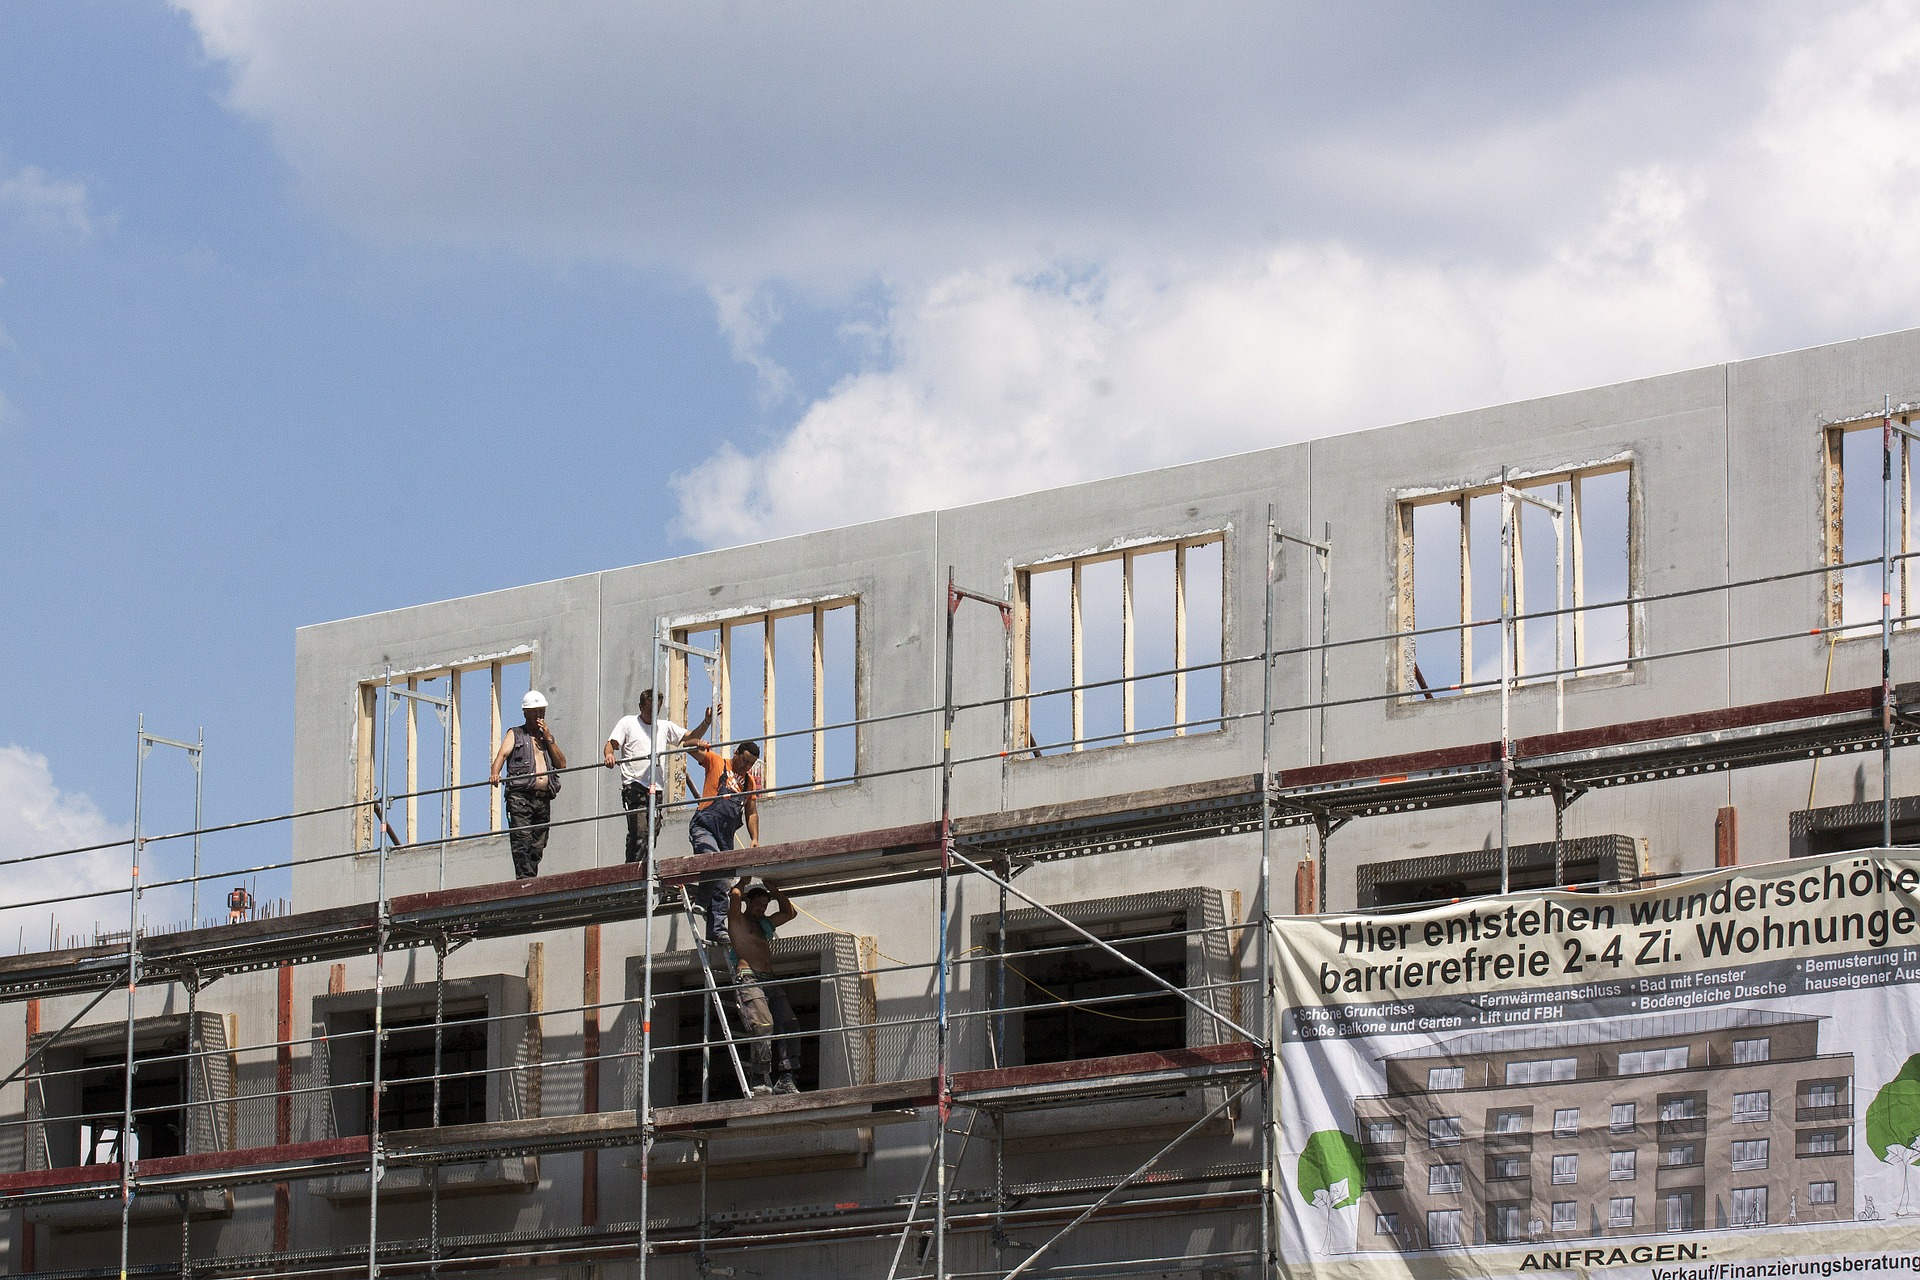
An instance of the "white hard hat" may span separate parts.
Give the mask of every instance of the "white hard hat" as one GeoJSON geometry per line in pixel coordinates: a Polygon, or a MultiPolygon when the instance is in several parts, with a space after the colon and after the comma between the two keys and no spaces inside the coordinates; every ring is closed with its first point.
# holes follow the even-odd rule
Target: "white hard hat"
{"type": "Polygon", "coordinates": [[[531,690],[523,697],[521,705],[522,710],[543,709],[548,706],[548,702],[544,695],[537,690],[531,690]]]}

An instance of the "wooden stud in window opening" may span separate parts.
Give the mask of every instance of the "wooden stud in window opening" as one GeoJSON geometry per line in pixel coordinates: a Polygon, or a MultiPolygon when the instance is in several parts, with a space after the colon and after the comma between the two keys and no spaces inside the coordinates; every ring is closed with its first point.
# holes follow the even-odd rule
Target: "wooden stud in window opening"
{"type": "Polygon", "coordinates": [[[1569,477],[1568,492],[1567,542],[1569,551],[1568,564],[1571,598],[1568,602],[1575,610],[1572,614],[1572,660],[1570,664],[1577,675],[1585,663],[1586,647],[1585,610],[1585,558],[1582,522],[1583,501],[1581,476],[1576,473],[1569,477]]]}
{"type": "Polygon", "coordinates": [[[1175,546],[1174,595],[1175,599],[1173,664],[1175,668],[1174,685],[1174,732],[1176,736],[1184,736],[1186,732],[1188,683],[1187,672],[1187,627],[1186,582],[1187,546],[1183,543],[1175,546]]]}
{"type": "Polygon", "coordinates": [[[1080,687],[1083,680],[1083,665],[1082,564],[1076,560],[1071,567],[1070,598],[1070,666],[1071,704],[1070,733],[1073,751],[1077,752],[1083,750],[1084,724],[1084,692],[1080,687]]]}
{"type": "Polygon", "coordinates": [[[776,618],[769,613],[762,626],[763,708],[761,750],[762,785],[767,788],[776,787],[776,736],[775,667],[774,657],[776,618]]]}
{"type": "MultiPolygon", "coordinates": [[[[410,845],[418,842],[418,741],[417,704],[412,697],[403,699],[405,722],[405,787],[407,794],[405,806],[405,843],[410,845]]],[[[410,676],[405,683],[408,694],[418,694],[419,678],[410,676]]]]}
{"type": "Polygon", "coordinates": [[[1475,628],[1470,625],[1474,618],[1472,576],[1471,531],[1471,497],[1463,493],[1455,502],[1459,515],[1459,549],[1460,583],[1459,618],[1462,624],[1460,631],[1460,660],[1459,683],[1463,686],[1472,683],[1474,668],[1474,644],[1475,628]]]}
{"type": "MultiPolygon", "coordinates": [[[[1913,442],[1910,437],[1902,434],[1897,437],[1899,448],[1899,467],[1897,500],[1899,527],[1899,552],[1903,557],[1910,552],[1911,451],[1913,442]]],[[[1904,618],[1910,613],[1910,561],[1903,559],[1898,564],[1898,614],[1904,618]]],[[[1903,429],[1910,429],[1910,419],[1903,415],[1900,422],[1903,429]]],[[[1901,622],[1902,627],[1909,625],[1901,622]]]]}
{"type": "Polygon", "coordinates": [[[462,684],[462,671],[455,669],[449,673],[448,744],[448,790],[443,799],[446,815],[445,820],[448,838],[457,840],[461,833],[461,816],[462,684]]]}
{"type": "MultiPolygon", "coordinates": [[[[1030,574],[1025,571],[1016,571],[1014,575],[1014,618],[1015,636],[1010,650],[1013,666],[1013,689],[1030,694],[1031,648],[1030,619],[1030,574]]],[[[1013,750],[1025,753],[1035,746],[1031,723],[1031,699],[1023,696],[1014,707],[1012,720],[1013,750]]]]}
{"type": "MultiPolygon", "coordinates": [[[[1828,565],[1839,565],[1845,562],[1844,533],[1844,430],[1834,426],[1823,433],[1826,507],[1824,514],[1826,530],[1826,557],[1828,565]]],[[[1826,626],[1837,626],[1842,622],[1844,611],[1844,575],[1836,572],[1826,575],[1826,626]]]]}
{"type": "Polygon", "coordinates": [[[822,727],[826,722],[826,715],[824,634],[825,624],[823,607],[816,605],[811,610],[812,632],[812,674],[813,720],[815,728],[812,738],[812,777],[816,786],[824,783],[826,770],[826,734],[822,727]]]}
{"type": "Polygon", "coordinates": [[[1123,555],[1122,578],[1122,725],[1125,743],[1134,742],[1135,716],[1135,635],[1134,616],[1135,558],[1131,551],[1123,555]]]}
{"type": "MultiPolygon", "coordinates": [[[[357,797],[364,801],[371,800],[376,790],[376,764],[374,748],[377,718],[378,685],[367,683],[359,686],[359,702],[356,715],[357,751],[355,790],[357,797]]],[[[371,806],[364,806],[356,810],[356,848],[363,850],[373,848],[377,824],[371,806]]]]}
{"type": "Polygon", "coordinates": [[[715,743],[732,743],[733,739],[733,662],[733,622],[724,622],[720,627],[720,662],[714,663],[714,701],[720,708],[714,716],[715,743]]]}
{"type": "Polygon", "coordinates": [[[1416,637],[1412,633],[1416,624],[1414,602],[1415,565],[1414,506],[1403,502],[1398,508],[1396,598],[1396,627],[1403,635],[1396,648],[1399,684],[1404,691],[1418,688],[1422,680],[1417,669],[1416,637]]]}
{"type": "MultiPolygon", "coordinates": [[[[502,731],[501,691],[503,663],[496,661],[490,664],[490,726],[489,751],[499,743],[502,731]]],[[[503,805],[502,788],[495,786],[489,786],[489,831],[497,832],[503,829],[503,805]]]]}

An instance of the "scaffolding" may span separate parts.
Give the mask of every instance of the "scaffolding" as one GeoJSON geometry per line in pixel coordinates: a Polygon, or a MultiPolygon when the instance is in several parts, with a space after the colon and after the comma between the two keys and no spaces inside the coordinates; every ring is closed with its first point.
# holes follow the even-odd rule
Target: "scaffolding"
{"type": "MultiPolygon", "coordinates": [[[[689,1257],[702,1275],[733,1274],[719,1259],[734,1252],[853,1242],[892,1243],[891,1276],[1113,1275],[1155,1270],[1272,1275],[1277,1264],[1280,1131],[1275,1103],[1276,982],[1270,955],[1274,833],[1305,826],[1318,835],[1313,892],[1297,907],[1326,909],[1328,839],[1352,820],[1465,805],[1499,805],[1501,889],[1509,888],[1511,806],[1544,797],[1555,807],[1555,884],[1604,892],[1621,882],[1568,884],[1560,854],[1566,810],[1590,790],[1857,752],[1880,752],[1882,842],[1893,843],[1892,751],[1920,740],[1920,686],[1895,686],[1893,657],[1892,583],[1912,554],[1883,543],[1879,558],[1606,602],[1523,612],[1512,608],[1516,505],[1527,500],[1502,477],[1501,730],[1498,739],[1391,757],[1329,761],[1324,717],[1330,709],[1419,696],[1400,690],[1333,698],[1327,659],[1348,647],[1406,645],[1416,628],[1335,640],[1330,630],[1332,540],[1288,535],[1268,508],[1261,651],[1038,693],[1014,687],[1014,601],[945,581],[941,704],[767,736],[802,737],[890,720],[935,722],[939,758],[859,776],[938,771],[939,812],[920,824],[447,889],[445,849],[476,838],[441,825],[441,888],[389,895],[387,805],[486,784],[445,785],[390,795],[378,760],[373,795],[346,805],[237,823],[193,828],[114,844],[30,855],[11,865],[128,847],[128,939],[0,958],[0,1001],[28,1001],[29,1051],[1,1086],[25,1079],[31,1092],[100,1068],[52,1068],[46,1056],[115,991],[126,992],[120,1151],[114,1161],[53,1166],[45,1104],[6,1124],[40,1144],[46,1166],[0,1175],[0,1203],[23,1209],[119,1198],[121,1275],[377,1277],[531,1265],[630,1264],[643,1278],[657,1259],[689,1257]],[[688,886],[720,876],[777,878],[793,897],[894,885],[927,885],[937,924],[928,961],[858,961],[859,976],[902,975],[927,982],[927,1009],[888,1021],[866,1007],[832,1034],[930,1029],[931,1070],[787,1095],[752,1096],[717,982],[697,938],[698,986],[666,993],[656,983],[655,919],[691,911],[688,886]],[[1877,565],[1882,583],[1879,686],[1526,737],[1512,732],[1515,634],[1526,622],[1817,577],[1877,565]],[[1004,763],[1035,748],[1014,741],[1015,703],[1128,682],[1250,666],[1262,672],[1258,710],[1222,706],[1206,723],[1260,721],[1258,773],[1026,810],[959,816],[952,811],[956,769],[1004,763]],[[1256,892],[1244,916],[1115,938],[1019,883],[1034,866],[1232,836],[1254,836],[1256,892]],[[237,874],[199,869],[201,836],[343,811],[372,817],[375,901],[211,927],[197,921],[198,882],[237,874]],[[713,1146],[772,1133],[925,1125],[925,1164],[910,1196],[710,1212],[707,1182],[713,1146]],[[491,1234],[444,1234],[439,1221],[443,1171],[479,1161],[625,1149],[637,1153],[639,1219],[491,1234]],[[1170,1001],[1196,1033],[1181,1047],[1017,1066],[1007,1061],[1007,1019],[1050,1005],[1008,998],[1007,975],[1031,957],[1096,951],[1136,984],[1123,994],[1050,999],[1096,1013],[1148,999],[1170,1001]],[[1018,1184],[1007,1177],[1006,1121],[1025,1109],[1174,1094],[1197,1094],[1200,1112],[1128,1172],[1018,1184]],[[273,1056],[272,1143],[211,1142],[175,1155],[143,1156],[136,1147],[135,1073],[168,1062],[194,1071],[244,1051],[273,1056]],[[447,1069],[446,1029],[568,1015],[583,1019],[582,1065],[594,1083],[579,1112],[446,1122],[444,1093],[463,1081],[520,1090],[553,1068],[542,1060],[447,1069]],[[580,1003],[448,1020],[446,957],[472,941],[577,928],[596,931],[580,1003]],[[174,983],[193,995],[224,976],[277,970],[282,1003],[275,1041],[243,1050],[205,1045],[195,1016],[180,1052],[137,1052],[138,989],[174,983]],[[1237,1224],[1209,1254],[1064,1262],[1061,1247],[1088,1223],[1200,1215],[1237,1224]],[[288,1013],[293,965],[372,957],[370,1026],[297,1037],[288,1013]],[[268,1253],[192,1256],[194,1196],[268,1184],[276,1188],[275,1248],[268,1253]],[[305,1252],[289,1247],[287,1187],[311,1179],[365,1179],[365,1244],[305,1252]],[[388,1077],[389,958],[432,950],[432,1071],[388,1077]],[[599,999],[597,927],[644,921],[637,1041],[612,1050],[598,1044],[598,1017],[630,1002],[599,999]],[[955,620],[969,606],[994,609],[1008,636],[1003,695],[970,703],[955,698],[955,620]],[[1314,556],[1320,588],[1318,643],[1276,644],[1275,587],[1287,546],[1314,556]],[[656,1215],[650,1193],[661,1143],[689,1144],[699,1186],[697,1215],[656,1215]],[[425,1238],[381,1238],[381,1183],[414,1170],[429,1193],[425,1238]],[[1173,982],[1124,948],[1151,939],[1212,947],[1237,965],[1173,982]],[[181,1253],[164,1261],[131,1256],[136,1202],[178,1205],[181,1253]],[[1169,1159],[1220,1121],[1252,1129],[1252,1159],[1175,1169],[1169,1159]],[[365,1096],[368,1132],[294,1141],[293,1110],[365,1096]],[[965,949],[952,912],[958,877],[988,888],[999,902],[991,944],[965,949]],[[190,886],[196,897],[192,927],[163,935],[142,930],[141,894],[190,886]],[[701,1055],[702,1100],[662,1104],[653,1091],[656,1065],[691,1052],[701,1055]],[[1276,767],[1275,723],[1303,713],[1320,717],[1316,763],[1276,767]],[[197,848],[190,876],[143,884],[140,853],[156,841],[190,838],[197,848]],[[424,1082],[431,1088],[428,1125],[390,1128],[382,1122],[389,1089],[424,1082]],[[1004,740],[995,752],[955,755],[958,717],[998,713],[1004,740]],[[324,1066],[343,1046],[369,1055],[368,1079],[337,1081],[318,1068],[296,1083],[295,1051],[324,1066]],[[655,1015],[690,997],[703,1009],[699,1039],[660,1043],[655,1015]],[[1318,697],[1277,699],[1277,664],[1294,658],[1319,665],[1318,697]],[[601,1110],[597,1071],[610,1064],[628,1072],[634,1105],[601,1110]],[[958,1269],[948,1243],[959,1235],[986,1239],[992,1269],[958,1269]],[[92,997],[51,1035],[38,1033],[42,999],[92,997]],[[715,1052],[726,1054],[743,1096],[714,1101],[706,1086],[715,1052]],[[956,1026],[980,1027],[987,1067],[956,1064],[956,1026]],[[1066,942],[1015,942],[1008,919],[1027,912],[1066,942]],[[977,1138],[991,1150],[991,1186],[960,1178],[977,1138]],[[954,1008],[961,974],[992,995],[983,1009],[954,1008]]],[[[1629,655],[1632,664],[1859,631],[1858,622],[1629,655]]],[[[662,620],[653,638],[654,689],[663,688],[667,655],[713,656],[673,638],[662,620]]],[[[1915,436],[1889,406],[1883,426],[1886,529],[1891,529],[1894,435],[1915,436]]],[[[698,804],[652,790],[646,803],[653,848],[666,817],[698,804]]],[[[30,1225],[21,1274],[105,1276],[115,1270],[39,1269],[30,1225]]],[[[233,1105],[189,1087],[184,1114],[233,1105]]],[[[622,808],[547,825],[625,821],[622,808]]],[[[48,897],[26,907],[109,897],[102,892],[48,897]]],[[[1580,666],[1526,676],[1563,685],[1580,666]]],[[[1049,746],[1077,748],[1117,738],[1107,734],[1049,746]]],[[[442,704],[407,688],[410,736],[414,703],[442,704]]],[[[1459,690],[1492,690],[1463,670],[1459,690]]],[[[368,856],[354,849],[305,862],[368,856]]]]}

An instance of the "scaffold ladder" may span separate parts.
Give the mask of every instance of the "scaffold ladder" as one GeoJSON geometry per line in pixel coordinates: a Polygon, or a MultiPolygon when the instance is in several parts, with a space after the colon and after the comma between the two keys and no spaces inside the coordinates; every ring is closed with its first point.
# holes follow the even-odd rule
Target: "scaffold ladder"
{"type": "MultiPolygon", "coordinates": [[[[744,1099],[753,1095],[737,1046],[707,951],[708,943],[702,940],[699,917],[685,885],[680,885],[678,895],[679,903],[686,917],[714,1020],[719,1028],[744,1099]]],[[[704,1053],[706,1038],[702,1035],[704,1053]]]]}

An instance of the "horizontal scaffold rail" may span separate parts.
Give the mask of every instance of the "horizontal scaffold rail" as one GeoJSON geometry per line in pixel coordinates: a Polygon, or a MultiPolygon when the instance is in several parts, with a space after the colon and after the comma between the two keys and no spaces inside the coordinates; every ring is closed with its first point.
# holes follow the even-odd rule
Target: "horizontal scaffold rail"
{"type": "MultiPolygon", "coordinates": [[[[1059,1104],[1063,1091],[1078,1101],[1111,1099],[1219,1084],[1260,1071],[1260,1047],[1244,1041],[1218,1045],[957,1073],[948,1077],[953,1103],[988,1111],[1059,1104]]],[[[939,1101],[936,1077],[917,1078],[804,1093],[660,1108],[655,1111],[655,1140],[698,1138],[708,1141],[765,1137],[775,1133],[908,1122],[939,1101]]],[[[389,1132],[383,1136],[383,1161],[388,1166],[461,1164],[496,1158],[631,1146],[644,1136],[636,1111],[621,1110],[389,1132]]],[[[139,1161],[133,1182],[136,1193],[168,1192],[364,1172],[370,1153],[368,1138],[362,1136],[139,1161]]],[[[121,1170],[116,1162],[0,1175],[0,1204],[15,1205],[118,1196],[121,1170]]]]}
{"type": "MultiPolygon", "coordinates": [[[[1540,796],[1876,748],[1882,741],[1880,690],[1873,687],[1514,739],[1514,796],[1540,796]]],[[[979,856],[1029,863],[1259,829],[1258,775],[1246,775],[954,820],[956,845],[979,856]]],[[[640,917],[645,911],[646,879],[641,865],[626,864],[391,898],[389,945],[516,935],[640,917]]],[[[1498,740],[1428,751],[1278,771],[1274,781],[1275,825],[1493,802],[1499,798],[1498,740]]],[[[160,935],[141,941],[142,982],[192,981],[202,985],[225,974],[371,954],[378,940],[377,906],[367,903],[160,935]]],[[[771,876],[796,895],[926,880],[939,874],[939,824],[923,823],[715,854],[662,859],[661,878],[670,887],[722,872],[771,876]]],[[[117,943],[0,957],[0,1001],[84,993],[124,982],[127,948],[117,943]]],[[[1894,746],[1920,743],[1920,683],[1896,689],[1894,746]]]]}

